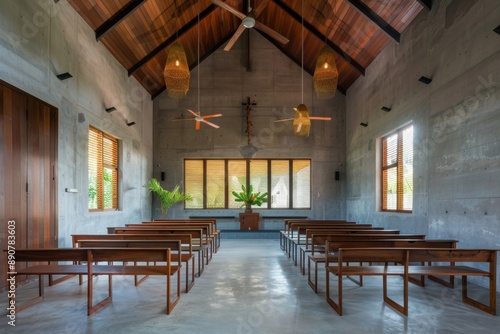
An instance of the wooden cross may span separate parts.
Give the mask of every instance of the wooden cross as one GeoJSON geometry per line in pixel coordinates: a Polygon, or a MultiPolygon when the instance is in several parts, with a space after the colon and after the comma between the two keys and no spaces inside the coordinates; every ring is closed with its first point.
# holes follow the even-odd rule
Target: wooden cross
{"type": "Polygon", "coordinates": [[[250,97],[247,97],[247,101],[242,103],[242,105],[246,106],[246,113],[247,129],[246,127],[247,139],[248,137],[247,143],[250,144],[251,136],[251,128],[252,124],[250,118],[250,116],[251,106],[256,105],[257,105],[255,101],[250,101],[250,97]]]}

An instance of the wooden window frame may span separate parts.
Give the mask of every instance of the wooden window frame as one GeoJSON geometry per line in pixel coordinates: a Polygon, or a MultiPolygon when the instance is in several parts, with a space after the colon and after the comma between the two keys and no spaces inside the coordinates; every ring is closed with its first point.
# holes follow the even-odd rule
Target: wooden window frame
{"type": "MultiPolygon", "coordinates": [[[[236,208],[229,208],[229,198],[233,196],[229,191],[228,170],[228,162],[237,160],[246,161],[246,187],[248,187],[250,183],[250,160],[256,160],[267,161],[267,172],[268,176],[267,181],[267,191],[270,195],[271,183],[271,161],[289,161],[289,206],[285,208],[272,208],[270,200],[257,209],[267,209],[286,210],[290,209],[297,210],[310,210],[312,207],[312,196],[310,196],[309,208],[293,208],[293,162],[299,160],[306,160],[310,161],[309,166],[312,168],[312,160],[308,158],[284,159],[241,159],[227,158],[219,159],[213,158],[215,159],[184,159],[184,184],[187,184],[185,167],[186,165],[186,161],[203,161],[203,208],[186,208],[186,202],[184,202],[184,210],[200,210],[213,209],[224,210],[228,209],[232,210],[236,208]],[[223,160],[225,165],[225,181],[224,208],[207,208],[207,160],[223,160]]],[[[310,182],[311,182],[309,191],[311,192],[312,182],[312,170],[310,172],[310,182]]]]}
{"type": "Polygon", "coordinates": [[[88,208],[89,212],[118,211],[118,190],[119,161],[118,157],[119,147],[119,142],[117,138],[106,133],[92,126],[89,126],[89,164],[90,162],[90,133],[93,132],[97,137],[96,157],[97,159],[97,184],[96,189],[97,195],[97,208],[88,208]],[[113,188],[112,207],[104,209],[104,169],[106,168],[113,170],[114,177],[112,186],[113,188]],[[111,158],[106,159],[104,152],[105,140],[109,141],[113,144],[111,158]],[[105,161],[111,159],[111,163],[105,161]]]}
{"type": "Polygon", "coordinates": [[[413,213],[413,203],[411,211],[403,209],[403,194],[404,196],[403,187],[404,182],[403,179],[403,158],[402,160],[403,152],[403,132],[414,125],[413,124],[409,124],[381,138],[381,171],[380,175],[381,185],[381,211],[386,212],[409,213],[413,213]],[[387,198],[386,193],[387,185],[384,179],[384,171],[396,168],[397,196],[396,205],[397,209],[387,209],[387,198]],[[386,165],[387,155],[387,139],[395,134],[397,134],[396,162],[386,165]]]}

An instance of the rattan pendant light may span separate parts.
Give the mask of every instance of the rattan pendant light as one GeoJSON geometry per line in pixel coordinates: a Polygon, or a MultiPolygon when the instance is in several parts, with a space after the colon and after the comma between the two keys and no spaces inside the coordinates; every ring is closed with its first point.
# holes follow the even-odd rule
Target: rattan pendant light
{"type": "Polygon", "coordinates": [[[302,77],[301,78],[302,82],[301,87],[301,103],[295,110],[295,115],[293,123],[294,133],[295,137],[308,137],[310,132],[311,122],[310,123],[309,113],[307,108],[303,101],[304,101],[304,64],[304,22],[303,24],[304,18],[304,1],[302,0],[302,7],[301,46],[301,65],[302,63],[301,73],[302,77]]]}
{"type": "Polygon", "coordinates": [[[181,44],[177,41],[172,45],[170,46],[164,71],[164,78],[169,97],[180,99],[185,98],[189,89],[190,81],[190,72],[185,51],[181,44]]]}
{"type": "Polygon", "coordinates": [[[321,51],[318,57],[313,77],[314,88],[319,99],[328,99],[334,97],[337,88],[338,80],[338,72],[335,61],[334,54],[333,50],[326,45],[325,45],[321,51]]]}

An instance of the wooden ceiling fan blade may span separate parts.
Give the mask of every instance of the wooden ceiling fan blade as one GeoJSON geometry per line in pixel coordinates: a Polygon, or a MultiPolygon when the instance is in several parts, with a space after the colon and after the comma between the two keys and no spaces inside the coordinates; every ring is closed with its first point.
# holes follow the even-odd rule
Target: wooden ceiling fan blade
{"type": "Polygon", "coordinates": [[[222,1],[218,0],[211,0],[212,3],[230,12],[239,18],[242,19],[247,16],[243,13],[230,6],[226,3],[222,1]]]}
{"type": "Polygon", "coordinates": [[[253,11],[255,18],[257,18],[267,6],[269,4],[270,0],[264,0],[260,2],[260,3],[253,11]]]}
{"type": "Polygon", "coordinates": [[[230,50],[234,45],[238,39],[246,29],[243,24],[242,22],[239,27],[237,29],[224,48],[224,51],[230,51],[230,50]]]}
{"type": "Polygon", "coordinates": [[[197,113],[189,109],[186,110],[195,116],[195,117],[199,116],[199,113],[197,113]]]}
{"type": "Polygon", "coordinates": [[[195,129],[198,130],[200,130],[200,121],[196,121],[195,129]]]}
{"type": "Polygon", "coordinates": [[[276,120],[273,122],[280,122],[291,121],[295,119],[293,118],[287,118],[289,119],[284,119],[276,120]]]}
{"type": "Polygon", "coordinates": [[[331,119],[331,117],[316,117],[310,116],[312,117],[308,117],[312,120],[319,120],[330,121],[331,119]]]}
{"type": "Polygon", "coordinates": [[[290,40],[279,33],[258,21],[255,22],[255,27],[268,35],[274,39],[282,44],[287,44],[290,40]]]}
{"type": "Polygon", "coordinates": [[[203,119],[207,118],[220,117],[223,115],[219,113],[217,114],[210,114],[202,116],[203,119]]]}
{"type": "Polygon", "coordinates": [[[217,125],[208,121],[205,120],[201,121],[213,127],[218,129],[219,128],[221,127],[217,125]]]}

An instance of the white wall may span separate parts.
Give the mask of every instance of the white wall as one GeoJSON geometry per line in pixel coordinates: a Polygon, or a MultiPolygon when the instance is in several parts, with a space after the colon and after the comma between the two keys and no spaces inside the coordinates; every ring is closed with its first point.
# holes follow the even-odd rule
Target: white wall
{"type": "Polygon", "coordinates": [[[127,72],[95,38],[94,33],[69,4],[64,0],[57,3],[51,0],[3,0],[0,9],[0,79],[54,106],[59,109],[58,183],[58,208],[59,242],[60,246],[69,246],[71,233],[106,233],[105,227],[140,221],[151,217],[151,197],[142,187],[152,174],[152,114],[153,104],[149,96],[136,80],[127,76],[127,72]],[[89,124],[119,138],[121,142],[120,169],[120,210],[115,212],[89,213],[87,207],[87,143],[89,124]],[[69,71],[74,77],[64,81],[57,79],[56,74],[69,71]],[[104,109],[109,106],[115,106],[118,110],[108,115],[104,109]],[[66,193],[65,188],[77,188],[79,193],[66,193]],[[127,119],[135,121],[135,126],[129,127],[125,124],[127,119]]]}
{"type": "Polygon", "coordinates": [[[500,2],[495,0],[467,1],[435,1],[432,12],[422,11],[402,35],[401,45],[389,45],[369,67],[364,78],[360,78],[349,90],[347,96],[347,116],[346,143],[348,178],[346,194],[347,200],[347,218],[362,223],[369,223],[390,228],[395,228],[407,233],[425,233],[430,238],[458,239],[458,247],[480,247],[499,248],[500,242],[500,36],[493,31],[500,23],[500,2]],[[414,122],[414,208],[412,214],[382,213],[377,205],[376,139],[408,122],[414,122]],[[433,79],[428,86],[417,80],[422,75],[433,79]],[[380,110],[382,106],[393,107],[389,113],[380,110]],[[368,128],[359,127],[359,122],[368,122],[368,128]]]}

